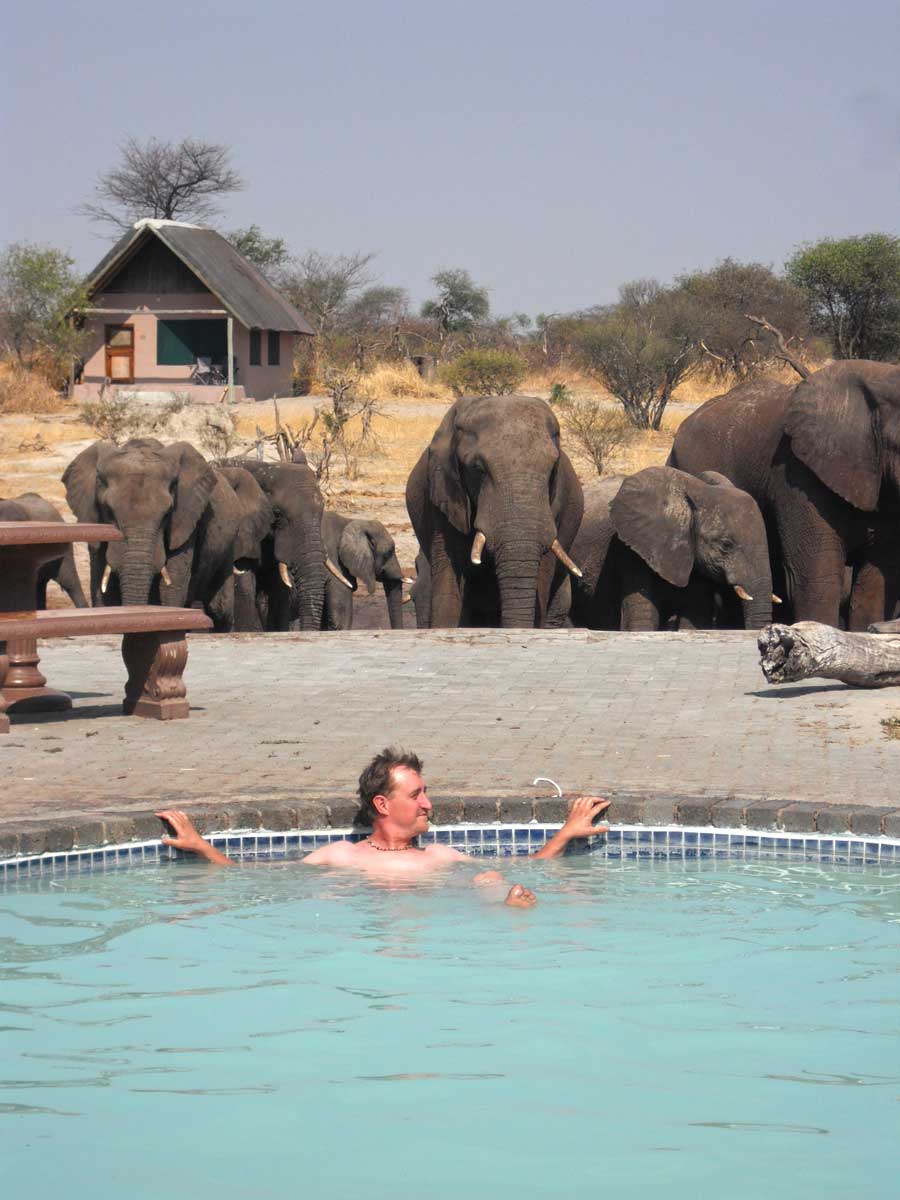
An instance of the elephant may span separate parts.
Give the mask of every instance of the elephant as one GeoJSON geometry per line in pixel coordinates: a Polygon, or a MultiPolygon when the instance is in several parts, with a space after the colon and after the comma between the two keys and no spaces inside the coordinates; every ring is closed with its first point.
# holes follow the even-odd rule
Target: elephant
{"type": "Polygon", "coordinates": [[[318,631],[322,627],[326,574],[325,553],[321,527],[324,504],[315,474],[307,465],[286,462],[270,463],[241,457],[224,460],[221,467],[242,467],[253,476],[268,500],[272,510],[272,521],[262,541],[259,565],[255,580],[257,602],[262,627],[271,631],[287,631],[294,623],[302,631],[318,631]]]}
{"type": "Polygon", "coordinates": [[[757,500],[767,525],[776,591],[786,598],[781,620],[839,624],[845,566],[852,565],[854,574],[847,621],[850,630],[865,630],[870,623],[893,615],[900,593],[900,366],[862,360],[833,362],[793,385],[769,379],[747,382],[701,406],[683,422],[675,436],[669,464],[698,476],[704,470],[718,470],[757,500]]]}
{"type": "Polygon", "coordinates": [[[346,630],[353,627],[353,596],[359,580],[365,585],[370,596],[374,593],[376,580],[383,585],[391,629],[402,629],[402,588],[405,581],[396,554],[394,541],[383,524],[376,520],[348,518],[326,509],[322,521],[322,534],[327,557],[326,562],[334,566],[326,580],[323,628],[330,630],[346,630]]]}
{"type": "Polygon", "coordinates": [[[232,487],[192,445],[184,441],[165,446],[155,438],[137,438],[119,446],[110,441],[96,441],[72,461],[63,474],[68,502],[79,521],[114,524],[124,534],[124,540],[91,547],[91,594],[94,605],[112,604],[141,605],[153,603],[184,608],[200,602],[220,633],[233,628],[234,562],[249,549],[243,543],[245,514],[232,487]]]}
{"type": "Polygon", "coordinates": [[[245,468],[216,466],[217,473],[228,482],[238,499],[243,513],[240,538],[235,547],[234,570],[234,631],[239,632],[262,632],[265,628],[266,608],[260,609],[257,592],[257,580],[262,558],[264,541],[269,535],[274,523],[274,514],[271,504],[254,477],[245,468]]]}
{"type": "Polygon", "coordinates": [[[406,491],[407,508],[430,574],[427,620],[429,627],[492,626],[527,628],[545,625],[555,597],[568,570],[578,569],[567,553],[582,519],[583,490],[569,458],[560,447],[559,423],[550,406],[539,398],[516,395],[461,398],[451,406],[410,475],[406,491]]]}
{"type": "Polygon", "coordinates": [[[755,501],[720,475],[709,471],[700,479],[668,466],[646,468],[627,478],[613,477],[585,490],[585,515],[571,551],[585,572],[573,585],[572,623],[593,628],[618,628],[629,631],[659,630],[674,616],[680,628],[702,628],[714,625],[714,589],[739,598],[740,607],[734,624],[756,630],[771,622],[773,593],[764,520],[755,501]]]}
{"type": "MultiPolygon", "coordinates": [[[[46,609],[47,585],[51,580],[57,583],[69,596],[76,608],[88,608],[88,604],[75,566],[73,550],[71,544],[62,557],[43,564],[38,571],[35,606],[38,611],[46,609]]],[[[0,521],[20,520],[24,521],[65,522],[62,514],[48,501],[36,493],[30,492],[8,500],[0,500],[0,521]]]]}

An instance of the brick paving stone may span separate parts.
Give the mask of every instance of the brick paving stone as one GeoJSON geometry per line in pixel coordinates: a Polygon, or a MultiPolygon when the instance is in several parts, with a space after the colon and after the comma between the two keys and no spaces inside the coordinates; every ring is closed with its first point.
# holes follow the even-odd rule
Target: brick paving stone
{"type": "Polygon", "coordinates": [[[785,806],[781,811],[779,824],[785,831],[796,832],[814,832],[818,829],[817,818],[822,808],[814,803],[802,802],[795,802],[785,806]]]}
{"type": "Polygon", "coordinates": [[[556,779],[564,791],[611,795],[614,821],[672,821],[673,808],[707,810],[715,823],[734,824],[744,798],[753,823],[774,824],[779,811],[799,803],[897,813],[900,742],[884,738],[879,721],[897,707],[890,690],[854,690],[820,679],[780,688],[764,682],[753,635],[734,633],[630,634],[572,631],[459,630],[191,637],[186,679],[192,708],[190,720],[160,723],[121,716],[123,670],[117,638],[65,639],[41,644],[42,668],[51,685],[77,693],[69,714],[12,716],[11,734],[0,737],[3,789],[0,798],[0,832],[27,829],[47,820],[74,826],[109,813],[134,818],[134,837],[155,837],[161,827],[149,812],[163,806],[250,815],[271,805],[290,810],[312,803],[301,824],[327,823],[325,804],[353,804],[358,772],[371,754],[394,741],[421,754],[432,791],[471,820],[497,820],[498,798],[546,807],[530,782],[538,775],[556,779]]]}
{"type": "Polygon", "coordinates": [[[820,811],[817,824],[818,831],[826,833],[844,833],[850,829],[853,808],[847,804],[826,806],[820,811]]]}
{"type": "Polygon", "coordinates": [[[870,808],[852,809],[850,817],[850,828],[853,833],[871,836],[879,836],[883,831],[883,825],[885,818],[893,814],[882,809],[870,808]]]}

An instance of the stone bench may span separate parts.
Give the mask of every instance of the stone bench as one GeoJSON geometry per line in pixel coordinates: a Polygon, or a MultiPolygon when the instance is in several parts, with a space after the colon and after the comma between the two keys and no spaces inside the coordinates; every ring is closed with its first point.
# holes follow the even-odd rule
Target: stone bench
{"type": "Polygon", "coordinates": [[[33,614],[0,615],[0,734],[9,732],[8,709],[14,706],[16,711],[55,711],[72,707],[70,697],[46,687],[46,681],[38,669],[37,639],[122,634],[122,654],[128,674],[123,703],[123,713],[162,720],[185,718],[190,714],[183,677],[187,659],[186,632],[211,630],[213,622],[199,610],[156,606],[131,606],[39,611],[33,614]]]}

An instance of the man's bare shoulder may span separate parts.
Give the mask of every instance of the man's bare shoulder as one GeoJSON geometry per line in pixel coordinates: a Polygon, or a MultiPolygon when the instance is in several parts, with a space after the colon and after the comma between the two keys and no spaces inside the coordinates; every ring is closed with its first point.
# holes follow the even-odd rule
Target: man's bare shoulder
{"type": "Polygon", "coordinates": [[[360,853],[358,844],[345,840],[341,840],[319,848],[306,855],[302,862],[311,865],[333,865],[338,866],[349,865],[358,860],[360,853]]]}
{"type": "Polygon", "coordinates": [[[471,861],[469,856],[454,848],[443,844],[432,843],[424,847],[424,854],[436,861],[443,861],[447,862],[456,861],[471,861]]]}

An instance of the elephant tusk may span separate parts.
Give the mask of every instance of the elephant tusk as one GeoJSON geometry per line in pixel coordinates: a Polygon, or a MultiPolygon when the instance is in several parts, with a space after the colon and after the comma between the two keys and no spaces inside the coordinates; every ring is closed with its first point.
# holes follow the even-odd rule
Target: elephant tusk
{"type": "Polygon", "coordinates": [[[782,604],[783,602],[781,598],[776,594],[772,592],[772,602],[776,604],[782,604]]]}
{"type": "Polygon", "coordinates": [[[282,582],[287,588],[291,589],[293,585],[287,564],[282,561],[278,561],[278,570],[279,576],[282,582]]]}
{"type": "Polygon", "coordinates": [[[734,585],[734,590],[737,596],[743,601],[752,601],[753,597],[740,585],[734,585]]]}
{"type": "Polygon", "coordinates": [[[330,558],[326,556],[325,563],[327,569],[336,579],[351,591],[355,591],[354,585],[348,580],[330,558]]]}
{"type": "Polygon", "coordinates": [[[110,578],[111,578],[112,572],[111,566],[106,565],[103,575],[100,589],[102,594],[106,594],[110,578]]]}
{"type": "Polygon", "coordinates": [[[242,576],[247,573],[248,568],[240,568],[235,565],[233,567],[233,572],[235,576],[242,576]]]}
{"type": "Polygon", "coordinates": [[[172,582],[167,570],[164,565],[161,570],[161,576],[164,584],[168,587],[172,587],[172,582]]]}
{"type": "Polygon", "coordinates": [[[559,542],[558,539],[554,539],[550,548],[562,564],[574,575],[578,578],[583,578],[583,573],[581,570],[568,555],[559,542]]]}
{"type": "Polygon", "coordinates": [[[481,557],[486,541],[486,537],[483,532],[477,530],[472,544],[470,560],[473,565],[481,565],[482,560],[481,557]]]}
{"type": "Polygon", "coordinates": [[[416,581],[412,579],[407,577],[402,577],[401,582],[407,585],[413,585],[416,581]]]}

